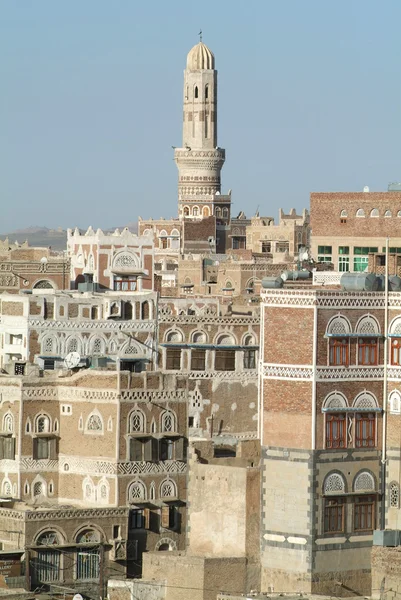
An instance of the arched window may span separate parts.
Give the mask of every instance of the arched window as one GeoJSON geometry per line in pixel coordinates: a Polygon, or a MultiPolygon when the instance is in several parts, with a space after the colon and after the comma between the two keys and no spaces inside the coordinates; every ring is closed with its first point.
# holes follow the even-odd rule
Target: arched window
{"type": "Polygon", "coordinates": [[[99,317],[99,310],[97,306],[92,306],[91,309],[91,319],[94,320],[98,319],[99,317]]]}
{"type": "Polygon", "coordinates": [[[12,486],[9,480],[8,479],[4,479],[2,485],[2,495],[7,497],[12,496],[12,486]]]}
{"type": "Polygon", "coordinates": [[[355,413],[355,447],[360,448],[372,448],[376,446],[376,427],[377,413],[375,412],[378,407],[377,401],[374,395],[369,392],[364,391],[355,398],[353,405],[356,411],[360,411],[355,413]]]}
{"type": "Polygon", "coordinates": [[[48,416],[46,415],[41,415],[37,417],[35,425],[35,429],[36,433],[45,433],[50,432],[50,420],[48,416]]]}
{"type": "Polygon", "coordinates": [[[47,530],[47,531],[41,533],[37,539],[36,541],[36,545],[43,546],[45,546],[60,545],[61,543],[59,536],[57,532],[51,530],[47,530]]]}
{"type": "Polygon", "coordinates": [[[358,209],[356,213],[356,217],[365,217],[365,213],[364,209],[360,208],[361,209],[358,209]]]}
{"type": "Polygon", "coordinates": [[[327,327],[326,334],[329,339],[329,365],[334,366],[348,366],[349,362],[349,337],[347,336],[351,331],[351,327],[348,319],[341,315],[337,315],[330,320],[327,327]]]}
{"type": "Polygon", "coordinates": [[[101,354],[103,346],[102,341],[100,338],[96,338],[93,342],[92,353],[95,354],[101,354]]]}
{"type": "Polygon", "coordinates": [[[347,445],[347,416],[345,411],[348,406],[348,402],[344,395],[338,392],[332,392],[324,400],[322,409],[325,414],[325,448],[345,448],[347,445]]]}
{"type": "Polygon", "coordinates": [[[188,217],[190,213],[189,208],[188,206],[185,206],[183,210],[183,215],[187,217],[187,215],[188,217]]]}
{"type": "Polygon", "coordinates": [[[14,429],[14,421],[13,417],[11,413],[6,413],[3,418],[3,431],[7,433],[13,433],[14,429]]]}
{"type": "Polygon", "coordinates": [[[370,216],[373,217],[377,217],[381,216],[379,214],[379,210],[376,208],[375,208],[371,210],[370,216]]]}
{"type": "Polygon", "coordinates": [[[224,207],[222,211],[222,214],[223,218],[228,218],[228,214],[229,214],[228,208],[224,207]]]}
{"type": "Polygon", "coordinates": [[[401,414],[401,395],[399,391],[395,390],[390,393],[388,402],[389,406],[389,412],[392,414],[401,414]]]}
{"type": "Polygon", "coordinates": [[[207,100],[209,96],[209,88],[207,84],[205,87],[205,100],[207,100]]]}
{"type": "Polygon", "coordinates": [[[103,424],[100,415],[96,414],[91,414],[88,418],[86,428],[88,431],[99,432],[103,431],[103,424]]]}
{"type": "Polygon", "coordinates": [[[148,301],[146,301],[142,303],[141,308],[141,319],[144,320],[148,320],[150,317],[150,305],[148,301]]]}
{"type": "Polygon", "coordinates": [[[204,217],[209,217],[210,215],[210,210],[208,206],[204,206],[202,212],[204,217]]]}
{"type": "Polygon", "coordinates": [[[354,481],[354,491],[375,491],[375,482],[373,476],[367,471],[363,471],[357,475],[354,481]]]}
{"type": "Polygon", "coordinates": [[[78,351],[79,346],[78,341],[76,338],[71,338],[68,340],[67,347],[67,353],[74,352],[78,352],[79,350],[78,351]]]}
{"type": "Polygon", "coordinates": [[[58,534],[51,529],[40,534],[36,541],[36,545],[44,548],[37,552],[37,561],[35,571],[35,578],[39,583],[60,581],[60,566],[61,554],[59,550],[52,550],[51,547],[62,543],[58,534]]]}
{"type": "Polygon", "coordinates": [[[346,210],[342,210],[340,214],[340,217],[343,218],[347,218],[348,215],[346,210]]]}
{"type": "Polygon", "coordinates": [[[199,216],[199,208],[198,206],[194,206],[192,212],[193,216],[199,216]]]}
{"type": "Polygon", "coordinates": [[[205,333],[201,331],[197,331],[192,334],[192,342],[195,343],[206,343],[207,339],[206,333],[205,333]]]}
{"type": "Polygon", "coordinates": [[[35,497],[39,497],[43,495],[44,495],[44,487],[42,482],[38,481],[34,483],[33,490],[33,496],[35,497]]]}
{"type": "MultiPolygon", "coordinates": [[[[100,551],[98,547],[92,547],[90,548],[79,548],[76,557],[76,580],[99,580],[100,572],[100,551]]],[[[77,543],[81,544],[84,543],[100,544],[100,535],[96,530],[90,529],[86,529],[77,536],[77,543]]]]}
{"type": "Polygon", "coordinates": [[[166,334],[166,341],[169,342],[178,342],[178,343],[183,341],[183,336],[181,332],[176,330],[172,331],[171,331],[166,334]]]}
{"type": "Polygon", "coordinates": [[[167,410],[162,413],[161,418],[161,432],[175,432],[177,431],[176,424],[176,418],[175,414],[171,411],[167,410]]]}
{"type": "Polygon", "coordinates": [[[392,214],[390,210],[386,210],[384,214],[384,217],[389,218],[387,217],[392,217],[392,214]]]}
{"type": "Polygon", "coordinates": [[[216,207],[215,210],[215,215],[216,217],[220,217],[221,215],[221,211],[220,207],[216,207]]]}
{"type": "Polygon", "coordinates": [[[144,414],[141,410],[135,410],[131,412],[129,419],[129,432],[133,433],[146,432],[146,418],[144,414]]]}
{"type": "Polygon", "coordinates": [[[397,482],[392,482],[389,487],[390,505],[391,508],[399,508],[400,502],[400,490],[399,486],[397,482]]]}
{"type": "Polygon", "coordinates": [[[95,487],[93,482],[91,478],[89,477],[85,477],[82,484],[83,494],[84,501],[93,502],[96,500],[95,493],[95,487]]]}
{"type": "Polygon", "coordinates": [[[46,280],[40,280],[34,284],[33,289],[54,289],[52,284],[50,281],[46,280]]]}
{"type": "Polygon", "coordinates": [[[199,87],[195,86],[194,91],[194,96],[197,100],[198,96],[199,92],[198,93],[198,88],[199,87]]]}
{"type": "Polygon", "coordinates": [[[45,337],[42,343],[42,350],[44,354],[51,354],[56,352],[56,343],[53,337],[49,336],[45,337]]]}
{"type": "Polygon", "coordinates": [[[236,340],[234,338],[231,334],[222,334],[218,336],[216,341],[217,345],[229,346],[234,345],[236,344],[236,340]]]}
{"type": "Polygon", "coordinates": [[[325,480],[323,489],[325,494],[334,494],[336,495],[345,493],[346,487],[344,478],[341,474],[337,473],[332,473],[327,476],[325,480]]]}
{"type": "Polygon", "coordinates": [[[175,482],[172,480],[165,480],[161,483],[160,488],[160,496],[161,498],[174,497],[172,498],[177,497],[177,490],[175,482]]]}
{"type": "Polygon", "coordinates": [[[356,328],[357,333],[358,333],[362,336],[358,338],[358,365],[365,365],[369,366],[378,364],[378,342],[379,326],[375,318],[369,315],[368,315],[361,318],[358,322],[356,328]]]}
{"type": "Polygon", "coordinates": [[[397,317],[390,324],[390,337],[391,341],[390,344],[390,364],[396,366],[401,366],[401,318],[397,317]]]}
{"type": "Polygon", "coordinates": [[[128,489],[128,503],[134,503],[139,500],[146,500],[147,497],[146,488],[142,481],[138,481],[131,484],[128,489]]]}
{"type": "Polygon", "coordinates": [[[401,211],[400,209],[397,213],[397,217],[401,217],[401,211]]]}

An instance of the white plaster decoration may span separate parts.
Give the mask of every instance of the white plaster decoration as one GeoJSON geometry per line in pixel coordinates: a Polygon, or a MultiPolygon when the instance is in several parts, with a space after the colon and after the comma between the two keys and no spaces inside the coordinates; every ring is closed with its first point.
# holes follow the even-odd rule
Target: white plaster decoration
{"type": "Polygon", "coordinates": [[[351,333],[352,329],[349,320],[343,315],[340,314],[333,317],[329,322],[327,326],[326,332],[327,334],[344,335],[351,333]]]}
{"type": "Polygon", "coordinates": [[[128,422],[129,428],[129,433],[137,433],[146,431],[146,417],[144,413],[140,409],[135,409],[130,413],[128,422]]]}
{"type": "Polygon", "coordinates": [[[287,539],[288,543],[302,545],[308,544],[306,538],[289,536],[287,539]]]}
{"type": "Polygon", "coordinates": [[[40,414],[35,419],[35,432],[38,433],[46,433],[51,431],[51,423],[50,419],[48,415],[40,414]]]}
{"type": "Polygon", "coordinates": [[[1,489],[2,496],[9,497],[13,496],[12,495],[12,485],[10,481],[7,477],[5,477],[2,482],[1,489]]]}
{"type": "Polygon", "coordinates": [[[160,547],[165,546],[163,545],[168,545],[170,551],[176,551],[177,549],[177,545],[176,541],[166,537],[167,538],[162,538],[156,543],[155,547],[155,551],[159,551],[160,547]]]}
{"type": "Polygon", "coordinates": [[[95,502],[96,498],[95,491],[95,487],[92,479],[88,476],[86,477],[85,477],[82,483],[83,496],[83,500],[87,502],[95,502]]]}
{"type": "Polygon", "coordinates": [[[291,379],[312,380],[313,376],[313,367],[308,365],[283,365],[277,364],[265,363],[263,366],[263,377],[270,379],[291,379]]]}
{"type": "Polygon", "coordinates": [[[110,416],[107,423],[107,431],[113,432],[111,431],[113,431],[113,420],[111,416],[110,416]]]}
{"type": "Polygon", "coordinates": [[[88,320],[54,320],[28,319],[28,327],[39,330],[52,330],[67,331],[71,330],[84,331],[98,330],[103,331],[111,331],[128,330],[133,332],[136,331],[152,331],[155,326],[155,320],[147,320],[143,321],[139,320],[120,321],[104,320],[96,320],[92,321],[88,320]]]}
{"type": "Polygon", "coordinates": [[[138,256],[130,252],[124,251],[116,255],[113,260],[113,267],[122,267],[127,269],[130,268],[138,269],[140,265],[138,256]]]}
{"type": "Polygon", "coordinates": [[[361,317],[357,323],[356,328],[356,332],[366,335],[378,335],[380,332],[380,328],[379,324],[375,318],[371,315],[366,315],[361,317]]]}
{"type": "MultiPolygon", "coordinates": [[[[314,306],[338,309],[344,308],[353,309],[363,309],[384,308],[384,292],[346,292],[339,290],[317,290],[309,291],[285,289],[283,290],[261,290],[261,299],[264,305],[269,306],[310,307],[314,306]]],[[[397,292],[389,293],[389,305],[391,308],[401,306],[401,297],[397,292]]]]}
{"type": "Polygon", "coordinates": [[[399,508],[400,500],[400,488],[397,482],[392,482],[390,485],[389,491],[390,499],[390,507],[393,508],[399,508]]]}
{"type": "Polygon", "coordinates": [[[170,323],[180,325],[228,325],[232,326],[239,325],[260,325],[260,317],[245,316],[241,317],[234,316],[229,318],[215,315],[177,315],[165,314],[159,310],[159,322],[166,323],[170,323]]]}
{"type": "Polygon", "coordinates": [[[178,343],[183,341],[184,337],[183,333],[181,331],[177,330],[171,330],[165,333],[165,341],[167,342],[178,343]]]}
{"type": "Polygon", "coordinates": [[[165,410],[167,411],[162,412],[160,418],[160,432],[173,432],[177,431],[177,420],[176,416],[174,412],[170,410],[165,410]]]}
{"type": "Polygon", "coordinates": [[[94,410],[88,417],[86,422],[85,429],[85,433],[97,434],[102,433],[104,429],[102,417],[98,410],[94,410]]]}
{"type": "Polygon", "coordinates": [[[173,497],[177,497],[177,488],[175,483],[173,480],[167,479],[162,482],[160,486],[160,497],[162,498],[173,497]]]}
{"type": "Polygon", "coordinates": [[[0,462],[0,473],[19,473],[19,461],[17,460],[5,459],[1,459],[0,462]]]}
{"type": "Polygon", "coordinates": [[[155,500],[156,498],[156,490],[155,483],[153,480],[150,485],[150,500],[155,500]]]}
{"type": "Polygon", "coordinates": [[[25,519],[33,521],[42,521],[72,519],[92,519],[99,518],[122,517],[128,516],[128,508],[94,508],[92,509],[82,509],[64,510],[66,509],[54,510],[28,511],[23,514],[16,511],[4,511],[5,515],[2,515],[0,509],[0,516],[9,516],[21,520],[25,519]],[[15,512],[16,517],[10,513],[15,512]]]}
{"type": "Polygon", "coordinates": [[[324,485],[324,494],[332,494],[345,493],[345,482],[343,476],[338,473],[331,473],[326,479],[324,485]]]}
{"type": "Polygon", "coordinates": [[[56,459],[41,459],[37,460],[30,457],[22,457],[20,462],[20,466],[21,472],[59,472],[59,461],[56,459]]]}
{"type": "Polygon", "coordinates": [[[342,272],[328,271],[313,271],[312,285],[316,286],[321,285],[325,285],[329,284],[334,285],[340,285],[340,280],[343,273],[342,272]]]}
{"type": "Polygon", "coordinates": [[[115,461],[87,459],[77,456],[65,456],[59,455],[59,473],[78,474],[88,474],[93,476],[105,474],[106,475],[115,475],[117,470],[115,461]]]}
{"type": "Polygon", "coordinates": [[[391,414],[401,414],[401,395],[399,391],[395,390],[390,393],[388,401],[389,410],[391,414]]]}
{"type": "Polygon", "coordinates": [[[331,409],[346,408],[348,404],[346,397],[340,392],[335,391],[328,394],[325,399],[323,403],[323,408],[327,409],[331,409]]]}
{"type": "Polygon", "coordinates": [[[250,380],[257,381],[258,372],[257,369],[248,369],[245,371],[191,371],[188,373],[188,377],[193,380],[200,379],[208,379],[219,380],[219,379],[239,381],[245,382],[250,380]]]}
{"type": "Polygon", "coordinates": [[[12,413],[8,412],[4,415],[3,420],[3,432],[8,433],[13,433],[14,429],[14,419],[12,413]]]}
{"type": "Polygon", "coordinates": [[[384,371],[383,367],[368,366],[364,367],[360,366],[350,366],[348,367],[340,366],[338,367],[317,367],[317,381],[336,380],[381,380],[383,377],[384,371]]]}
{"type": "Polygon", "coordinates": [[[146,487],[144,483],[140,481],[136,481],[129,485],[128,490],[128,503],[134,503],[139,500],[146,500],[147,496],[147,492],[146,487]]]}
{"type": "Polygon", "coordinates": [[[176,474],[185,473],[187,469],[187,465],[185,462],[177,461],[171,461],[149,462],[141,461],[139,462],[122,462],[118,463],[118,474],[123,475],[130,475],[139,474],[143,475],[150,474],[158,474],[167,473],[176,474]]]}
{"type": "Polygon", "coordinates": [[[352,406],[357,410],[360,409],[374,409],[378,407],[378,403],[376,397],[372,393],[365,390],[362,392],[355,398],[352,406]]]}
{"type": "Polygon", "coordinates": [[[359,474],[356,478],[354,484],[354,491],[375,491],[375,484],[373,476],[369,473],[365,471],[359,474]]]}

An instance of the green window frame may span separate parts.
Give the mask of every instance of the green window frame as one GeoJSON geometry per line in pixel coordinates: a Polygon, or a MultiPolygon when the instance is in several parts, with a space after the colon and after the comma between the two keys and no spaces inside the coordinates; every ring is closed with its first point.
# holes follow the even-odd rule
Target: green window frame
{"type": "Polygon", "coordinates": [[[318,246],[318,254],[321,255],[331,255],[332,253],[332,246],[318,246]]]}

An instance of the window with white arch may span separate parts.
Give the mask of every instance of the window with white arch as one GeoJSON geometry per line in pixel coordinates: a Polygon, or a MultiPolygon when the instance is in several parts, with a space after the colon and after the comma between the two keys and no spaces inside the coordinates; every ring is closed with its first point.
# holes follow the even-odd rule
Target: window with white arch
{"type": "Polygon", "coordinates": [[[90,477],[86,477],[83,482],[82,485],[83,493],[83,497],[84,501],[89,502],[95,502],[96,500],[95,486],[91,478],[90,477]]]}
{"type": "Polygon", "coordinates": [[[356,213],[356,217],[364,217],[366,216],[365,213],[364,209],[360,208],[361,209],[358,209],[356,213]]]}
{"type": "Polygon", "coordinates": [[[370,315],[365,315],[357,322],[356,331],[359,334],[358,339],[358,365],[369,366],[373,366],[378,364],[379,354],[379,341],[380,327],[376,319],[370,315]]]}
{"type": "Polygon", "coordinates": [[[396,482],[391,482],[389,488],[389,502],[390,508],[397,508],[397,510],[400,506],[400,487],[398,483],[396,482]]]}
{"type": "Polygon", "coordinates": [[[100,414],[96,410],[88,416],[85,429],[86,433],[99,434],[103,433],[103,420],[100,414]]]}
{"type": "Polygon", "coordinates": [[[401,366],[401,317],[395,318],[390,325],[389,331],[390,335],[390,364],[396,366],[401,366]]]}
{"type": "Polygon", "coordinates": [[[102,504],[108,504],[109,500],[109,487],[108,483],[104,480],[100,481],[97,487],[97,501],[102,504]]]}
{"type": "Polygon", "coordinates": [[[322,409],[324,413],[325,427],[325,447],[332,449],[345,448],[348,444],[348,418],[346,410],[348,407],[348,403],[346,397],[341,393],[336,391],[329,394],[324,400],[322,409]]]}
{"type": "Polygon", "coordinates": [[[173,498],[177,497],[177,488],[175,483],[173,480],[167,479],[162,482],[160,486],[160,497],[163,498],[173,498]]]}
{"type": "Polygon", "coordinates": [[[349,335],[351,332],[351,327],[348,319],[341,315],[337,315],[329,321],[326,331],[326,335],[328,338],[328,364],[331,366],[349,366],[349,335]]]}
{"type": "Polygon", "coordinates": [[[140,410],[135,410],[130,413],[129,420],[129,433],[140,433],[146,431],[146,418],[144,413],[140,410]]]}
{"type": "Polygon", "coordinates": [[[128,492],[128,503],[134,503],[138,501],[145,500],[147,499],[146,487],[143,482],[137,481],[129,485],[128,492]]]}
{"type": "Polygon", "coordinates": [[[56,354],[57,352],[57,344],[56,339],[51,336],[48,336],[43,339],[42,344],[42,350],[43,354],[56,354]]]}
{"type": "Polygon", "coordinates": [[[399,391],[395,390],[390,393],[388,400],[389,413],[397,415],[401,414],[401,395],[399,391]]]}
{"type": "Polygon", "coordinates": [[[46,415],[38,415],[35,421],[35,432],[38,433],[46,433],[51,431],[51,427],[50,418],[46,415]]]}
{"type": "Polygon", "coordinates": [[[177,430],[177,425],[176,418],[175,414],[171,411],[169,410],[165,410],[161,415],[161,432],[165,433],[170,432],[176,432],[177,430]]]}
{"type": "Polygon", "coordinates": [[[3,418],[3,432],[6,433],[10,433],[10,434],[14,432],[14,419],[12,414],[10,413],[6,413],[3,418]]]}
{"type": "Polygon", "coordinates": [[[353,487],[355,492],[375,492],[375,481],[373,475],[367,471],[363,471],[356,476],[353,487]]]}
{"type": "Polygon", "coordinates": [[[377,420],[378,402],[374,395],[370,392],[364,391],[355,398],[353,404],[353,408],[355,409],[354,430],[354,444],[356,448],[374,448],[377,444],[377,420]]]}
{"type": "Polygon", "coordinates": [[[75,352],[79,352],[79,348],[80,348],[78,340],[75,338],[70,338],[67,343],[66,353],[75,352]]]}
{"type": "Polygon", "coordinates": [[[12,495],[12,485],[9,479],[4,479],[2,483],[2,495],[7,497],[11,497],[12,495]]]}

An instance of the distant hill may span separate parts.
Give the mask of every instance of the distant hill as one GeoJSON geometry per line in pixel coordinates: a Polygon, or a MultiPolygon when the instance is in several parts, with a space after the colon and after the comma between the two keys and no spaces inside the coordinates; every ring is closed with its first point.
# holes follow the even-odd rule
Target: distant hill
{"type": "MultiPolygon", "coordinates": [[[[50,229],[44,226],[31,226],[24,229],[19,229],[9,233],[0,234],[0,239],[8,238],[11,243],[17,241],[21,244],[26,241],[28,241],[29,246],[44,247],[50,247],[54,250],[61,250],[66,249],[67,231],[62,229],[61,227],[56,229],[50,229]]],[[[138,227],[137,222],[131,222],[126,225],[122,226],[117,227],[122,230],[126,226],[134,233],[137,233],[138,227]]],[[[117,228],[113,227],[108,229],[103,229],[104,233],[113,231],[117,228]]],[[[80,231],[84,233],[85,229],[80,231]]]]}

